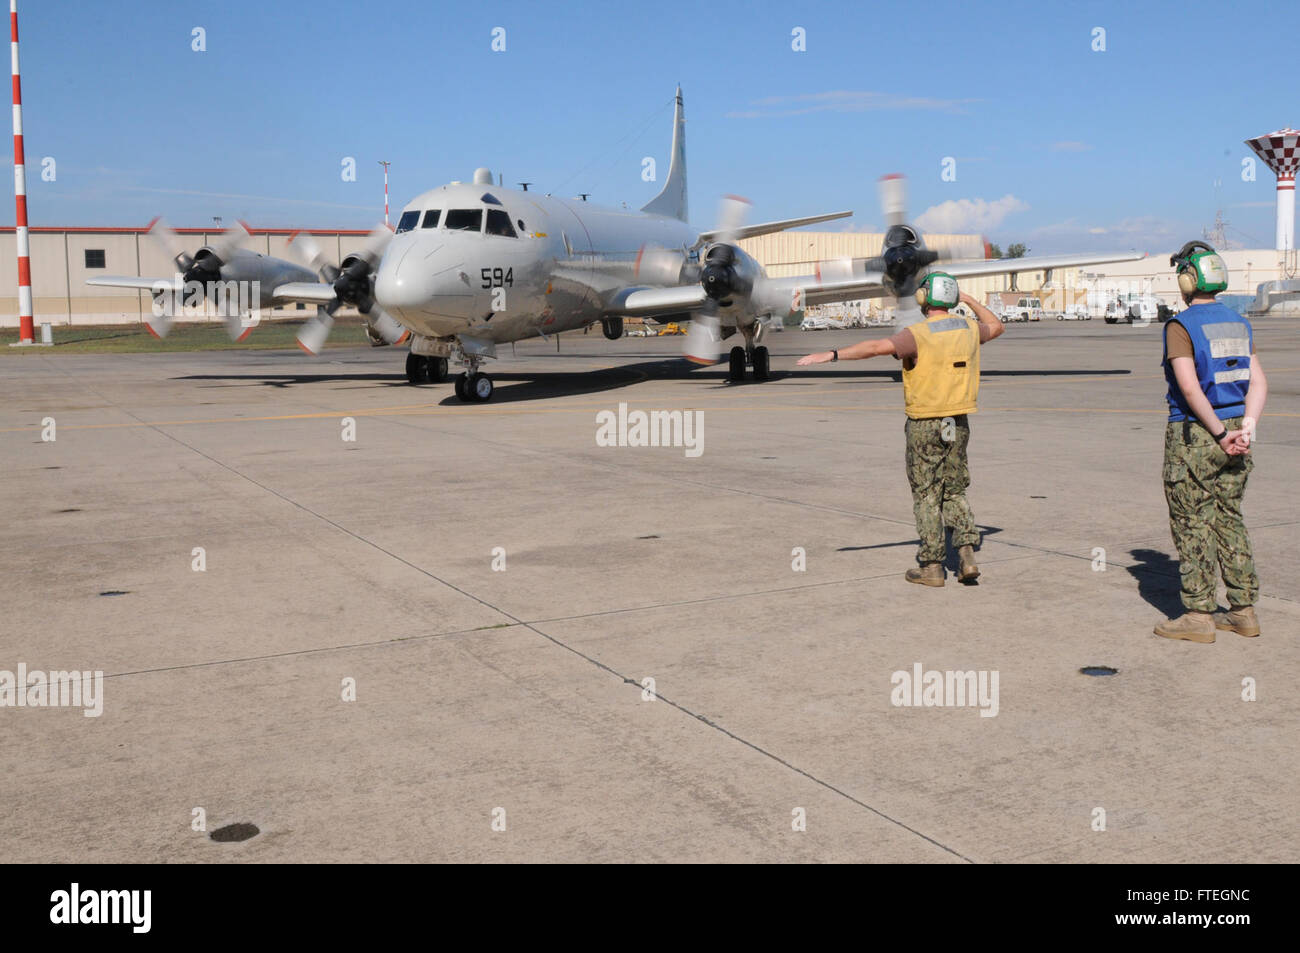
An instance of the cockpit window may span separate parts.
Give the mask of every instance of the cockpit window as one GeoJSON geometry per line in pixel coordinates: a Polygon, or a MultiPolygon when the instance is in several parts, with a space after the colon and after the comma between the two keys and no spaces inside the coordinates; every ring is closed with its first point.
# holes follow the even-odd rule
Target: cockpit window
{"type": "Polygon", "coordinates": [[[398,234],[414,229],[417,225],[421,214],[419,210],[410,210],[402,213],[396,228],[398,234]]]}
{"type": "Polygon", "coordinates": [[[486,204],[496,205],[499,206],[502,204],[495,196],[490,193],[484,193],[480,200],[486,204]]]}
{"type": "Polygon", "coordinates": [[[421,227],[425,229],[437,228],[441,211],[440,209],[430,209],[425,212],[424,218],[421,227]]]}
{"type": "Polygon", "coordinates": [[[448,210],[445,222],[445,227],[450,230],[463,230],[477,232],[481,230],[482,216],[483,211],[480,207],[475,209],[458,209],[448,210]]]}
{"type": "Polygon", "coordinates": [[[499,209],[489,209],[487,213],[486,234],[515,238],[517,234],[509,219],[508,213],[499,209]]]}

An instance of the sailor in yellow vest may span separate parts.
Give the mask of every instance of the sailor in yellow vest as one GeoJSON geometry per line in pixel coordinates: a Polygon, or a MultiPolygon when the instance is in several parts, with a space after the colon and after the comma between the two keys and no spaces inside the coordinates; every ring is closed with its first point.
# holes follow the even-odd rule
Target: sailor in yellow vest
{"type": "Polygon", "coordinates": [[[975,412],[979,380],[980,345],[1001,335],[1005,328],[993,312],[959,290],[956,280],[944,272],[927,273],[915,293],[925,319],[886,339],[867,340],[840,351],[834,350],[805,356],[797,362],[801,365],[892,355],[903,362],[907,475],[912,491],[920,547],[917,554],[918,567],[907,571],[905,577],[909,582],[938,587],[944,586],[945,524],[952,530],[952,543],[959,553],[958,580],[973,584],[980,574],[972,551],[980,539],[964,492],[970,481],[967,460],[969,436],[968,415],[975,412]],[[977,321],[951,312],[960,301],[970,307],[978,317],[977,321]]]}

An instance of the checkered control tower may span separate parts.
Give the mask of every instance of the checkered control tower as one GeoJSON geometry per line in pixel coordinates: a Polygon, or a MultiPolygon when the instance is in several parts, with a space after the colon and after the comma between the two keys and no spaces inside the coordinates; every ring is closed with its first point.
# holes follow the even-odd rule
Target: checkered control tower
{"type": "Polygon", "coordinates": [[[1244,141],[1273,170],[1277,177],[1276,249],[1289,251],[1294,248],[1295,184],[1297,170],[1300,166],[1300,132],[1289,127],[1244,141]]]}

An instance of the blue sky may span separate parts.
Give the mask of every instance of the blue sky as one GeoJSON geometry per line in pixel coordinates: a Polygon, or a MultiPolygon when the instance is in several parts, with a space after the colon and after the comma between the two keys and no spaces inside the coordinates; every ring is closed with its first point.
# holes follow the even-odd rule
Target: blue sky
{"type": "Polygon", "coordinates": [[[880,222],[875,182],[887,171],[908,175],[910,212],[925,228],[983,232],[998,242],[1026,241],[1035,252],[1134,247],[1165,253],[1201,232],[1221,205],[1237,245],[1272,246],[1275,178],[1262,166],[1254,183],[1241,181],[1242,139],[1300,122],[1295,79],[1271,75],[1261,63],[1275,25],[1295,19],[1285,3],[1128,3],[610,3],[270,2],[197,4],[144,0],[120,4],[19,1],[30,210],[33,225],[143,224],[159,213],[178,225],[207,225],[215,214],[263,225],[366,227],[382,217],[382,159],[391,160],[392,206],[483,165],[544,191],[640,206],[659,188],[641,179],[642,157],[653,156],[666,175],[673,89],[680,81],[685,92],[692,218],[706,227],[722,193],[747,195],[759,220],[854,208],[849,227],[868,230],[880,222]],[[341,181],[341,161],[357,159],[357,182],[341,181]],[[956,159],[956,181],[941,181],[943,157],[956,159]],[[55,158],[56,181],[42,181],[41,159],[55,158]],[[194,27],[206,30],[206,52],[191,50],[194,27]],[[505,28],[506,51],[491,51],[494,27],[505,28]],[[806,52],[790,48],[795,27],[806,31],[806,52]],[[1105,29],[1105,52],[1092,51],[1094,27],[1105,29]]]}

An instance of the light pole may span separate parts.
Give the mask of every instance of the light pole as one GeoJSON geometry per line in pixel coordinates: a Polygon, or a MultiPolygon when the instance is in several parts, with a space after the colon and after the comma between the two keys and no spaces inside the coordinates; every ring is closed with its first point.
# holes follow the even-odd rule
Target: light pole
{"type": "Polygon", "coordinates": [[[10,0],[14,154],[14,175],[16,210],[15,226],[18,278],[19,321],[20,327],[19,344],[34,344],[34,327],[26,189],[21,101],[16,0],[10,0]]]}

